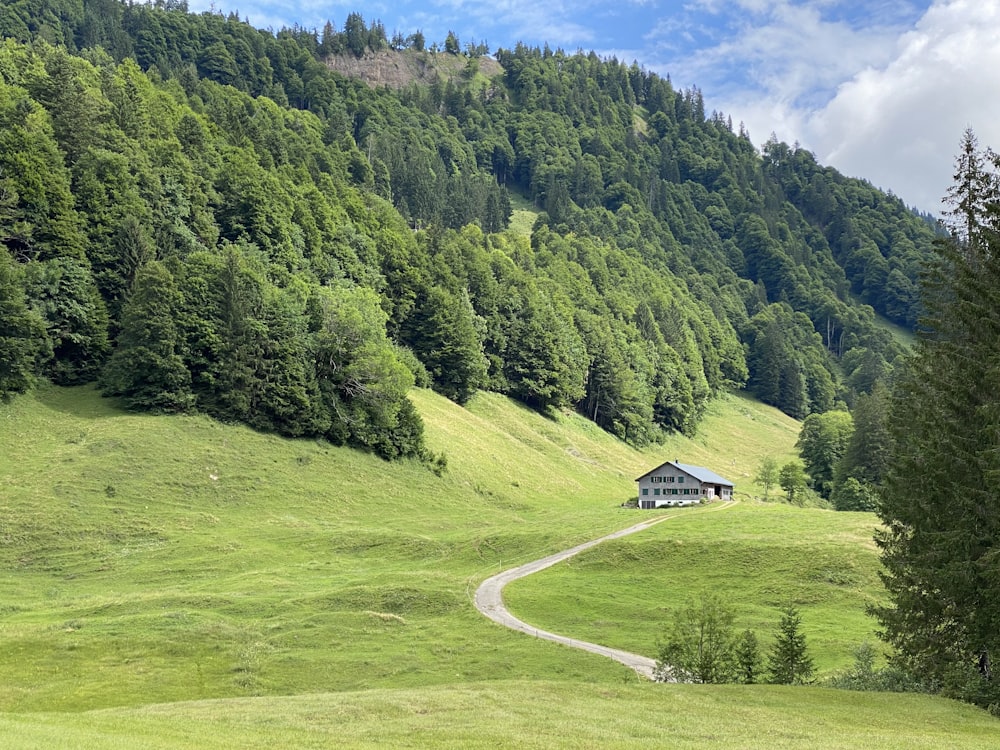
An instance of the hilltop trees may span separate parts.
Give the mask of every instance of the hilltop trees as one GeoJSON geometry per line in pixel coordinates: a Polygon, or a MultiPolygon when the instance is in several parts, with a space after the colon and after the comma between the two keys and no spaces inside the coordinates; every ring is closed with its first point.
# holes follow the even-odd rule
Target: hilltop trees
{"type": "Polygon", "coordinates": [[[882,576],[890,602],[875,609],[885,639],[895,647],[898,663],[942,687],[946,693],[988,705],[1000,699],[991,663],[1000,650],[1000,587],[997,576],[997,539],[1000,534],[1000,500],[995,488],[1000,472],[1000,413],[995,393],[1000,359],[1000,244],[996,196],[998,161],[994,154],[980,154],[970,133],[966,133],[950,198],[959,220],[957,235],[937,245],[938,254],[924,284],[925,326],[908,366],[899,377],[889,422],[893,440],[887,480],[877,510],[885,526],[876,536],[885,571],[882,576]]]}
{"type": "MultiPolygon", "coordinates": [[[[341,28],[254,30],[233,15],[185,13],[183,3],[126,4],[80,0],[82,12],[60,17],[64,46],[6,41],[0,51],[0,234],[30,312],[43,320],[47,341],[33,351],[35,373],[67,385],[96,379],[117,344],[104,378],[109,393],[140,386],[122,364],[160,355],[161,386],[192,408],[287,435],[321,435],[395,455],[394,434],[419,454],[419,424],[397,398],[404,381],[388,348],[404,345],[413,371],[428,372],[433,388],[464,404],[482,387],[509,394],[538,409],[576,408],[614,434],[638,445],[658,441],[669,431],[692,433],[713,394],[747,384],[759,397],[800,418],[852,400],[888,369],[897,351],[879,336],[873,309],[854,304],[850,290],[877,301],[893,289],[893,309],[909,316],[908,288],[932,232],[897,201],[816,165],[810,154],[775,141],[763,155],[719,113],[708,114],[699,90],[677,91],[668,79],[616,60],[521,45],[495,54],[504,71],[487,81],[485,60],[432,85],[373,89],[328,70],[327,55],[365,55],[389,46],[383,25],[351,13],[341,28]],[[323,368],[350,327],[331,324],[329,312],[361,306],[374,344],[361,361],[323,368]],[[160,314],[143,296],[159,263],[177,291],[174,329],[150,327],[160,314]],[[508,231],[514,197],[536,211],[530,230],[508,231]],[[353,365],[382,380],[341,378],[353,365]],[[845,366],[847,391],[838,382],[838,358],[845,366]]],[[[39,25],[21,18],[25,6],[0,5],[0,26],[29,39],[39,25]]],[[[429,63],[422,36],[393,33],[392,44],[429,63]]],[[[481,55],[486,43],[460,44],[454,34],[443,47],[456,55],[481,55]]],[[[137,407],[157,400],[121,391],[137,407]]]]}

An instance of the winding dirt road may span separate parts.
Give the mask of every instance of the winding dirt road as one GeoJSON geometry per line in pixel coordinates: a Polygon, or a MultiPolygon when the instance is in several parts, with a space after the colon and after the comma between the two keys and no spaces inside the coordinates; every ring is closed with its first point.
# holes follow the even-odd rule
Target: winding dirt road
{"type": "MultiPolygon", "coordinates": [[[[576,639],[539,629],[513,616],[505,606],[502,597],[503,588],[510,582],[548,568],[598,544],[645,530],[654,525],[678,516],[672,515],[651,519],[535,561],[502,572],[483,581],[476,591],[474,601],[476,608],[484,615],[500,624],[536,637],[545,639],[608,657],[633,669],[642,676],[652,679],[656,660],[644,656],[576,639]]],[[[721,510],[733,506],[735,502],[728,502],[717,509],[721,510]]]]}

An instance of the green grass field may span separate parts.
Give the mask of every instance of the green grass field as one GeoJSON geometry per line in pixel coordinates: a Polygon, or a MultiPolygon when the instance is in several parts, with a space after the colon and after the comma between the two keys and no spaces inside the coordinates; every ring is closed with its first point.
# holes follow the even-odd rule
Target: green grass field
{"type": "MultiPolygon", "coordinates": [[[[674,747],[696,746],[711,735],[730,747],[934,747],[945,730],[953,747],[984,747],[995,725],[984,712],[925,697],[859,695],[814,689],[642,685],[632,672],[603,658],[509,632],[476,613],[470,599],[478,581],[499,570],[635,523],[641,512],[620,507],[633,496],[635,476],[673,457],[712,468],[735,481],[744,501],[734,510],[697,517],[698,510],[550,572],[566,590],[542,605],[516,590],[510,599],[550,623],[564,619],[573,586],[588,585],[587,604],[571,627],[649,653],[670,595],[657,581],[676,580],[677,591],[695,591],[699,578],[742,592],[741,622],[766,621],[789,585],[802,606],[818,666],[833,668],[870,627],[857,610],[874,593],[874,557],[866,534],[874,519],[754,503],[751,478],[761,455],[792,456],[797,423],[750,400],[730,395],[714,403],[698,435],[641,452],[622,445],[576,414],[541,416],[496,395],[480,394],[465,410],[427,391],[414,391],[432,449],[448,456],[448,471],[440,478],[416,462],[393,463],[319,442],[283,440],[201,417],[157,417],[123,413],[89,388],[49,388],[0,407],[0,734],[5,748],[262,747],[267,746],[660,747],[667,731],[674,747]],[[720,548],[735,556],[760,542],[761,560],[778,561],[807,529],[839,576],[849,563],[851,580],[823,581],[825,567],[775,572],[747,561],[755,575],[718,574],[720,548]],[[670,551],[682,547],[686,580],[670,575],[670,551]],[[747,721],[774,723],[773,737],[748,728],[747,721]],[[841,630],[818,615],[843,617],[841,630]]],[[[813,543],[802,538],[797,547],[806,556],[813,543]]]]}
{"type": "Polygon", "coordinates": [[[854,648],[866,640],[877,643],[872,620],[865,615],[865,605],[876,601],[881,594],[872,535],[875,523],[872,515],[796,508],[783,504],[739,504],[723,512],[698,513],[686,508],[669,513],[674,517],[642,534],[602,544],[558,566],[513,583],[505,591],[505,603],[518,617],[545,629],[655,657],[657,642],[668,628],[672,609],[710,593],[717,595],[736,613],[736,630],[754,629],[765,651],[784,605],[793,603],[802,615],[804,633],[819,674],[852,665],[854,648]]]}

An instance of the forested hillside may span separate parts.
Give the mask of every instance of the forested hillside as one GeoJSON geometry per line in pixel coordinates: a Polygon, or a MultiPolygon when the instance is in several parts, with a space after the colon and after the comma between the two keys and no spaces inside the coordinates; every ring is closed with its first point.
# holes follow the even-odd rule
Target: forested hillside
{"type": "Polygon", "coordinates": [[[818,164],[809,152],[770,139],[761,151],[723,114],[707,113],[699,90],[676,91],[668,79],[613,59],[517,46],[494,53],[504,73],[489,78],[480,71],[484,45],[427,44],[420,33],[388,39],[382,26],[351,13],[343,29],[257,31],[233,16],[188,13],[185,2],[125,3],[114,0],[13,0],[0,13],[0,290],[0,396],[25,391],[40,377],[64,384],[94,381],[133,409],[203,412],[285,435],[315,435],[389,456],[426,455],[420,420],[405,394],[413,383],[428,384],[461,404],[480,388],[509,394],[535,408],[572,407],[635,445],[655,441],[666,431],[694,431],[707,401],[722,388],[743,387],[797,418],[849,402],[887,374],[900,350],[875,316],[913,328],[919,312],[915,281],[935,237],[932,225],[891,196],[818,164]],[[377,90],[333,72],[324,62],[332,55],[362,56],[373,49],[424,61],[445,54],[463,61],[449,79],[377,90]],[[530,238],[508,230],[511,192],[526,198],[540,211],[530,238]]]}

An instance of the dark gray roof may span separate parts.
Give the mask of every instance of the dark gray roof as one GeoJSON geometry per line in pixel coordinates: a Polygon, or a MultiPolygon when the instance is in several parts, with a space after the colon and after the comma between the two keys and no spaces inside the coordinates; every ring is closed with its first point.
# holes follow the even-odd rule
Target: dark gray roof
{"type": "Polygon", "coordinates": [[[652,469],[635,480],[638,481],[648,475],[669,464],[694,477],[703,483],[710,484],[719,484],[734,487],[733,483],[708,469],[707,468],[668,461],[652,469]]]}

